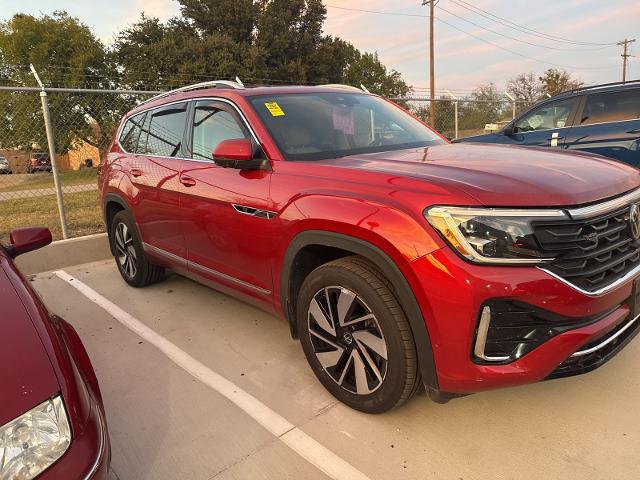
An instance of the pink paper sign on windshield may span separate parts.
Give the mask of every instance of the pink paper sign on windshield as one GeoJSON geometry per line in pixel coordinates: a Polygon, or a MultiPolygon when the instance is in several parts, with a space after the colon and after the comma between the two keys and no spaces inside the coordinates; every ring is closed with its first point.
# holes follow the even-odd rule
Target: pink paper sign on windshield
{"type": "Polygon", "coordinates": [[[354,117],[352,109],[346,109],[338,107],[333,107],[333,128],[342,132],[347,135],[355,135],[354,117]]]}

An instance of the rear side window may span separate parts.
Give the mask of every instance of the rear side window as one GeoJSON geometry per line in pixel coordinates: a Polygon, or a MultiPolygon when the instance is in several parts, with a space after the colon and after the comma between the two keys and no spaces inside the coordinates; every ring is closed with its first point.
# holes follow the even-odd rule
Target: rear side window
{"type": "Polygon", "coordinates": [[[141,138],[146,137],[146,143],[139,145],[139,151],[152,155],[171,157],[180,156],[185,125],[187,104],[183,103],[152,110],[149,114],[149,118],[145,125],[145,131],[141,138]]]}
{"type": "Polygon", "coordinates": [[[192,147],[193,151],[192,158],[200,160],[212,160],[212,153],[220,142],[224,140],[249,138],[248,133],[244,127],[240,125],[232,114],[211,102],[201,101],[196,104],[194,114],[192,147]]]}
{"type": "Polygon", "coordinates": [[[585,107],[581,121],[581,125],[600,123],[640,119],[640,90],[630,90],[621,92],[596,94],[587,96],[585,107]]]}
{"type": "Polygon", "coordinates": [[[125,152],[132,153],[136,152],[138,141],[140,134],[142,125],[146,114],[142,113],[132,117],[128,120],[123,128],[119,138],[119,142],[125,152]]]}

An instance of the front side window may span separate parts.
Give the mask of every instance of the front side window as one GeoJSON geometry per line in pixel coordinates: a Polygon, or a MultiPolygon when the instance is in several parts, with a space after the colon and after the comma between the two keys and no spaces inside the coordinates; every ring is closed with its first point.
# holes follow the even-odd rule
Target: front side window
{"type": "Polygon", "coordinates": [[[538,107],[518,121],[515,126],[516,132],[525,132],[541,130],[564,128],[567,125],[568,119],[577,101],[575,98],[568,99],[549,103],[538,107]]]}
{"type": "Polygon", "coordinates": [[[249,133],[236,119],[231,113],[214,102],[205,101],[197,102],[194,111],[193,133],[192,142],[192,158],[200,160],[212,160],[212,153],[220,142],[224,140],[249,138],[249,133]]]}
{"type": "Polygon", "coordinates": [[[629,90],[629,91],[610,93],[602,93],[588,96],[583,114],[581,120],[581,125],[631,120],[640,119],[640,90],[629,90]]]}
{"type": "Polygon", "coordinates": [[[302,94],[264,95],[251,97],[251,104],[263,122],[286,159],[291,160],[319,160],[353,155],[430,146],[445,143],[438,135],[407,113],[381,98],[370,95],[339,92],[341,93],[306,93],[302,94]]]}
{"type": "Polygon", "coordinates": [[[148,130],[141,138],[146,136],[146,145],[139,144],[139,150],[147,154],[152,155],[168,157],[175,157],[180,155],[185,124],[187,104],[183,103],[157,109],[150,112],[150,119],[148,123],[148,130]]]}
{"type": "Polygon", "coordinates": [[[137,148],[139,137],[146,113],[142,113],[131,117],[126,123],[122,130],[119,140],[120,144],[126,153],[135,153],[137,148]]]}

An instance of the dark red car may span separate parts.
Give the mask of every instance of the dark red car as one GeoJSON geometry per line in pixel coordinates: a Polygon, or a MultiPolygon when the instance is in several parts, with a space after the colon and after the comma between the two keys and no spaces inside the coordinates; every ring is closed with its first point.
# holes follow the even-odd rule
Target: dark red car
{"type": "Polygon", "coordinates": [[[29,162],[27,166],[27,173],[31,174],[38,172],[52,172],[52,166],[50,158],[48,154],[39,152],[35,152],[30,155],[29,162]]]}
{"type": "Polygon", "coordinates": [[[104,213],[116,262],[125,281],[139,287],[162,279],[165,267],[239,297],[284,318],[301,343],[313,371],[328,390],[347,405],[368,412],[381,412],[403,403],[423,385],[437,402],[474,392],[587,372],[606,362],[637,333],[639,309],[637,278],[640,271],[640,171],[595,155],[501,146],[451,144],[399,107],[379,97],[350,87],[247,87],[231,82],[210,82],[157,96],[125,115],[99,177],[104,213]]]}
{"type": "Polygon", "coordinates": [[[60,318],[50,314],[11,260],[19,254],[42,247],[51,242],[51,233],[45,228],[15,229],[11,234],[11,246],[0,247],[0,386],[0,478],[16,480],[45,479],[57,480],[106,479],[110,460],[110,447],[105,420],[105,414],[96,376],[81,341],[73,327],[60,318]]]}

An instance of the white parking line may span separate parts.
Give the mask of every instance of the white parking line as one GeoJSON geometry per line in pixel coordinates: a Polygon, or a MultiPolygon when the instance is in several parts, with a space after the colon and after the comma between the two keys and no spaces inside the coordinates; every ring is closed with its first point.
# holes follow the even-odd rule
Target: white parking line
{"type": "Polygon", "coordinates": [[[250,394],[200,362],[87,285],[62,270],[53,273],[109,313],[113,318],[157,348],[178,366],[197,379],[227,398],[304,459],[335,480],[370,480],[367,476],[340,457],[322,445],[250,394]]]}

